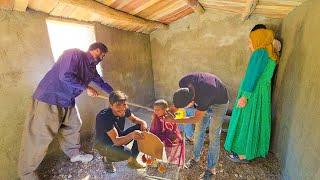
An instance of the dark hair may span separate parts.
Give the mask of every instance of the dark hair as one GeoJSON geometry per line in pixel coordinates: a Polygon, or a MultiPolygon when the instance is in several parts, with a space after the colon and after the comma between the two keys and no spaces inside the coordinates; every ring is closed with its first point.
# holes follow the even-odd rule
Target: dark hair
{"type": "Polygon", "coordinates": [[[251,31],[252,32],[259,29],[267,29],[267,27],[263,24],[258,24],[254,26],[251,31]]]}
{"type": "Polygon", "coordinates": [[[160,100],[156,100],[153,106],[156,106],[161,108],[162,109],[166,110],[168,107],[169,106],[167,101],[163,99],[158,99],[160,100]]]}
{"type": "Polygon", "coordinates": [[[106,45],[100,42],[96,42],[92,44],[89,46],[89,51],[90,51],[94,50],[99,49],[103,52],[105,53],[108,52],[108,49],[106,45]]]}
{"type": "Polygon", "coordinates": [[[120,103],[126,101],[128,97],[127,96],[124,92],[120,91],[112,91],[109,96],[109,102],[112,106],[115,103],[120,103]]]}
{"type": "Polygon", "coordinates": [[[191,101],[192,103],[193,96],[193,92],[188,88],[182,88],[178,89],[174,94],[173,97],[173,103],[176,108],[183,108],[187,106],[191,101]]]}

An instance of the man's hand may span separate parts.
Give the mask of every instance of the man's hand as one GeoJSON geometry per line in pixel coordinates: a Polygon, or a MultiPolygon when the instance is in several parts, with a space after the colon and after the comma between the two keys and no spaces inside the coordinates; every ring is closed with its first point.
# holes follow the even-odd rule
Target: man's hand
{"type": "Polygon", "coordinates": [[[144,137],[141,131],[137,130],[133,131],[131,134],[131,138],[134,140],[142,140],[144,137]]]}
{"type": "Polygon", "coordinates": [[[247,102],[247,98],[243,97],[241,97],[238,101],[237,107],[238,106],[240,108],[242,108],[246,106],[247,102]]]}
{"type": "Polygon", "coordinates": [[[147,131],[148,129],[147,124],[144,120],[140,125],[140,130],[143,131],[147,131]]]}
{"type": "Polygon", "coordinates": [[[98,95],[98,92],[93,88],[89,86],[86,88],[88,96],[95,97],[99,96],[98,95]]]}

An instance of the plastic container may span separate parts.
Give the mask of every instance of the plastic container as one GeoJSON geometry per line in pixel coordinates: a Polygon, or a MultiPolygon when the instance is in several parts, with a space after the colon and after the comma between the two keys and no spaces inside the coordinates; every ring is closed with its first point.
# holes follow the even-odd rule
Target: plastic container
{"type": "Polygon", "coordinates": [[[186,118],[186,110],[183,108],[179,108],[175,113],[175,119],[181,119],[186,118]]]}

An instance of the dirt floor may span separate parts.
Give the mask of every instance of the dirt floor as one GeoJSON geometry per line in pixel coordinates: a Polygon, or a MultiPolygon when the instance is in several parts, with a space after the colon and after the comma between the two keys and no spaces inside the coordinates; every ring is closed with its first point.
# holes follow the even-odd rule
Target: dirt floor
{"type": "MultiPolygon", "coordinates": [[[[206,142],[202,155],[200,165],[191,169],[180,169],[174,165],[167,165],[167,169],[166,173],[159,173],[156,168],[150,167],[140,170],[134,170],[127,167],[125,161],[116,163],[117,172],[113,174],[106,173],[104,167],[101,156],[95,151],[93,151],[94,157],[93,161],[86,164],[77,163],[71,163],[65,155],[61,152],[47,156],[40,166],[38,173],[41,179],[58,179],[56,180],[71,179],[77,180],[81,179],[86,180],[93,179],[97,180],[122,179],[126,180],[130,179],[134,180],[139,179],[171,179],[192,180],[199,179],[200,174],[205,170],[208,146],[206,142]]],[[[280,170],[279,163],[273,154],[269,154],[266,158],[257,159],[248,164],[237,164],[230,161],[226,157],[226,151],[221,146],[220,155],[220,159],[218,165],[218,173],[211,179],[225,179],[229,180],[236,179],[266,179],[271,180],[276,179],[280,179],[280,170]]],[[[192,156],[192,152],[193,146],[189,144],[186,144],[186,161],[192,156]]],[[[88,151],[91,143],[90,138],[83,141],[83,150],[88,151]]],[[[143,115],[146,115],[145,118],[150,117],[150,115],[140,111],[134,113],[143,118],[143,115]]],[[[225,137],[225,133],[222,133],[221,144],[223,145],[225,137]]]]}
{"type": "MultiPolygon", "coordinates": [[[[226,134],[223,133],[221,138],[220,157],[217,168],[218,172],[216,176],[211,179],[221,179],[225,180],[240,179],[252,180],[254,179],[273,180],[280,179],[280,170],[279,163],[277,159],[274,155],[270,153],[266,158],[260,158],[253,161],[248,164],[238,164],[232,162],[226,158],[227,152],[223,148],[223,146],[226,134]]],[[[197,167],[191,170],[182,169],[179,175],[179,179],[189,180],[198,179],[201,173],[205,170],[206,166],[207,153],[208,149],[208,144],[206,144],[204,148],[202,153],[200,166],[197,167]]],[[[193,146],[187,145],[186,154],[189,158],[192,154],[193,146]]]]}

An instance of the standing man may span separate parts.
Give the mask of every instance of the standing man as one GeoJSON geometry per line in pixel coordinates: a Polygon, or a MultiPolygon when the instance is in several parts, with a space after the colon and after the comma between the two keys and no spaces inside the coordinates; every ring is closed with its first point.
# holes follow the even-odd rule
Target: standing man
{"type": "Polygon", "coordinates": [[[19,175],[22,180],[31,180],[38,179],[35,171],[43,159],[47,151],[49,145],[52,141],[56,134],[60,133],[63,137],[60,142],[60,146],[64,153],[69,157],[71,162],[80,161],[84,163],[92,160],[93,156],[89,154],[80,153],[79,149],[80,147],[80,130],[82,122],[75,107],[75,98],[81,94],[85,89],[88,95],[94,97],[98,95],[97,91],[88,85],[92,81],[102,88],[105,92],[110,93],[114,89],[100,77],[96,70],[96,66],[104,57],[108,51],[107,47],[102,43],[97,42],[90,45],[88,52],[84,52],[78,49],[74,49],[66,50],[41,81],[33,95],[32,107],[28,117],[26,120],[22,139],[19,162],[19,175]]]}
{"type": "Polygon", "coordinates": [[[194,104],[196,108],[195,115],[192,117],[176,120],[167,117],[167,121],[183,124],[196,124],[194,138],[195,138],[194,147],[193,158],[188,161],[187,168],[191,168],[198,164],[203,146],[207,127],[209,126],[209,144],[207,169],[201,176],[202,179],[210,179],[212,175],[216,174],[216,170],[215,167],[219,159],[221,126],[223,122],[223,118],[227,110],[229,102],[227,89],[223,82],[217,76],[207,73],[197,72],[188,74],[179,81],[180,90],[179,88],[174,94],[173,99],[174,108],[179,108],[190,107],[194,104]]]}

